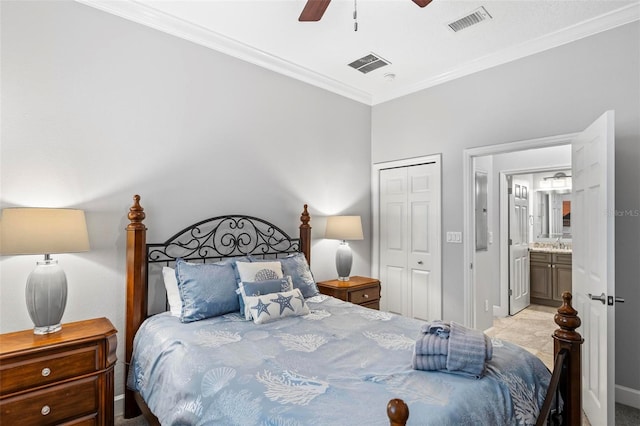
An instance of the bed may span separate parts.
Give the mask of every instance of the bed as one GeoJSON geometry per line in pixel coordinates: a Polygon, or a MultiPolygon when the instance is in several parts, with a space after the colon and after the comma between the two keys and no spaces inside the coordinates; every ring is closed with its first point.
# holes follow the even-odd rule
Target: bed
{"type": "MultiPolygon", "coordinates": [[[[535,357],[515,345],[494,339],[490,342],[491,356],[480,375],[448,371],[424,371],[411,368],[415,343],[424,322],[347,303],[308,288],[311,239],[310,215],[305,204],[300,220],[300,238],[292,238],[272,223],[252,216],[236,215],[220,216],[190,225],[162,243],[146,243],[145,213],[136,194],[128,215],[130,222],[127,228],[127,312],[126,341],[127,389],[125,395],[125,418],[143,413],[150,424],[340,425],[345,423],[374,425],[557,424],[580,424],[580,335],[574,331],[581,324],[566,292],[563,304],[554,319],[560,328],[554,333],[556,362],[553,374],[535,357]],[[283,287],[265,299],[260,295],[242,294],[238,299],[247,307],[215,307],[219,314],[206,311],[212,304],[199,303],[200,287],[190,287],[200,272],[227,274],[229,261],[236,272],[279,262],[292,279],[287,286],[286,277],[270,277],[276,286],[279,279],[283,287]],[[150,288],[165,280],[163,270],[181,281],[182,312],[177,313],[171,296],[150,288]],[[158,298],[157,294],[170,298],[165,308],[150,316],[149,300],[158,298]]],[[[243,291],[252,285],[244,279],[243,291]]]]}

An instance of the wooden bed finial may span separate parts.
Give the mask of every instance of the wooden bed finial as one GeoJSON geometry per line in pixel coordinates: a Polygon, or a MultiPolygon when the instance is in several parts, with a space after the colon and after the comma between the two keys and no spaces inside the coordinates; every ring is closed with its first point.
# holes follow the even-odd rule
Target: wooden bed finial
{"type": "Polygon", "coordinates": [[[554,317],[554,321],[560,328],[555,330],[554,335],[555,336],[561,339],[569,341],[577,341],[582,342],[583,339],[579,333],[575,331],[581,324],[581,319],[577,316],[578,312],[572,307],[572,294],[566,291],[562,293],[563,304],[557,311],[554,317]]]}
{"type": "Polygon", "coordinates": [[[304,208],[301,214],[300,218],[301,224],[299,228],[301,249],[305,256],[309,265],[311,264],[311,231],[312,227],[309,225],[310,219],[310,215],[308,211],[308,205],[304,203],[304,208]]]}
{"type": "Polygon", "coordinates": [[[405,426],[407,421],[409,417],[409,411],[408,407],[405,402],[401,399],[393,399],[388,402],[387,408],[387,415],[390,421],[390,426],[405,426]]]}
{"type": "Polygon", "coordinates": [[[129,210],[128,216],[130,223],[127,227],[127,229],[139,229],[145,227],[142,223],[146,216],[144,212],[144,208],[140,204],[140,196],[136,194],[137,195],[133,195],[134,203],[129,210]]]}

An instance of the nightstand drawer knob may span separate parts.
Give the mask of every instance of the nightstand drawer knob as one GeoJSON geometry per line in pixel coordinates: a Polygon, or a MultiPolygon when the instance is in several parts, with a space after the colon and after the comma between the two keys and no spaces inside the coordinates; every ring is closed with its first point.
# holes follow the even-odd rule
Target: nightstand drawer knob
{"type": "Polygon", "coordinates": [[[369,295],[368,294],[364,294],[364,298],[367,299],[369,298],[369,295]]]}
{"type": "Polygon", "coordinates": [[[48,368],[43,368],[41,372],[41,375],[44,377],[46,377],[50,375],[51,374],[51,370],[48,368]]]}
{"type": "Polygon", "coordinates": [[[48,405],[44,405],[41,410],[41,414],[44,416],[48,415],[51,411],[50,407],[48,405]]]}

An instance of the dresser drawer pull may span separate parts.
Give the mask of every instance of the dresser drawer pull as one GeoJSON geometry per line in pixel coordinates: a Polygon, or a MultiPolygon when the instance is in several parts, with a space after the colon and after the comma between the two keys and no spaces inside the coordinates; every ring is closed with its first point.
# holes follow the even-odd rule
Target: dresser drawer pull
{"type": "Polygon", "coordinates": [[[41,372],[41,375],[44,377],[46,377],[50,375],[51,374],[51,370],[48,368],[43,368],[41,372]]]}
{"type": "Polygon", "coordinates": [[[367,299],[369,298],[369,295],[368,294],[364,294],[364,298],[367,299]]]}
{"type": "Polygon", "coordinates": [[[41,410],[41,414],[44,416],[48,415],[51,411],[50,407],[48,405],[44,405],[41,410]]]}

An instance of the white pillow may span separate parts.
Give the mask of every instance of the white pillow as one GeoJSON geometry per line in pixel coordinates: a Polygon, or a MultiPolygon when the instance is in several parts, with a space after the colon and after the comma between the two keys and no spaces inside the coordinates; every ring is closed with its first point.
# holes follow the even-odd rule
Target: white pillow
{"type": "Polygon", "coordinates": [[[278,261],[268,261],[266,262],[237,262],[235,263],[241,282],[253,282],[283,278],[282,264],[278,261]]]}
{"type": "Polygon", "coordinates": [[[172,316],[180,317],[182,310],[182,302],[178,288],[178,284],[174,268],[164,266],[162,270],[163,278],[170,310],[172,316]]]}
{"type": "Polygon", "coordinates": [[[255,324],[260,324],[274,321],[289,316],[296,316],[307,315],[310,311],[300,290],[295,288],[293,291],[275,293],[258,296],[245,296],[245,302],[250,310],[255,324]]]}

